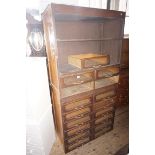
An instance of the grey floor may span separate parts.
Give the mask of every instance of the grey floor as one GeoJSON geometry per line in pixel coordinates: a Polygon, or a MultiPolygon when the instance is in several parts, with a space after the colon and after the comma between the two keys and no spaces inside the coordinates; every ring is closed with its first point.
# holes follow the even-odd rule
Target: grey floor
{"type": "MultiPolygon", "coordinates": [[[[117,109],[115,115],[114,128],[113,130],[94,140],[68,153],[66,154],[69,155],[115,155],[116,152],[128,144],[129,144],[129,109],[128,105],[124,106],[123,106],[117,109]]],[[[65,155],[62,145],[57,141],[56,141],[53,146],[50,155],[65,155]]],[[[125,155],[124,153],[123,155],[125,155]]]]}

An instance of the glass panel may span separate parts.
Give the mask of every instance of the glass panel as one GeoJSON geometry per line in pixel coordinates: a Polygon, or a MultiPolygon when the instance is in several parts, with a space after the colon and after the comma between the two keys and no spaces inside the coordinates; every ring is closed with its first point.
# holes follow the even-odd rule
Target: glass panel
{"type": "Polygon", "coordinates": [[[61,89],[61,98],[63,98],[78,94],[93,90],[94,82],[90,82],[86,83],[73,86],[68,87],[61,89]]]}
{"type": "Polygon", "coordinates": [[[115,84],[119,82],[119,76],[112,76],[114,77],[106,78],[98,80],[95,81],[95,89],[100,88],[107,86],[109,86],[115,84]]]}

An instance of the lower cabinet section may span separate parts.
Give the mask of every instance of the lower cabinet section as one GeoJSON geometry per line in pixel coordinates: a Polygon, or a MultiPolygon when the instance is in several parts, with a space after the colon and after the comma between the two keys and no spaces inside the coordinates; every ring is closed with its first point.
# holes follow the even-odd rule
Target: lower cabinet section
{"type": "Polygon", "coordinates": [[[67,98],[62,104],[63,113],[62,117],[63,123],[64,141],[64,145],[65,151],[66,153],[100,136],[113,129],[114,118],[115,112],[115,105],[117,101],[117,92],[116,94],[117,85],[110,85],[112,86],[105,87],[101,89],[96,89],[94,93],[87,95],[84,97],[79,95],[79,99],[78,97],[74,99],[70,100],[70,98],[67,102],[67,98]]]}

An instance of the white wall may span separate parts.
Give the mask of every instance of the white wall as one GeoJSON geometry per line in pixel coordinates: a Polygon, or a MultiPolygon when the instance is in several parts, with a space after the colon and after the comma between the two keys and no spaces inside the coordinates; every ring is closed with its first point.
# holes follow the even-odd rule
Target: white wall
{"type": "Polygon", "coordinates": [[[46,62],[46,58],[42,57],[27,57],[26,60],[26,76],[27,74],[26,81],[26,130],[27,144],[26,142],[27,155],[29,154],[38,155],[48,155],[51,149],[55,139],[55,132],[53,119],[51,101],[50,97],[48,80],[46,62]]]}

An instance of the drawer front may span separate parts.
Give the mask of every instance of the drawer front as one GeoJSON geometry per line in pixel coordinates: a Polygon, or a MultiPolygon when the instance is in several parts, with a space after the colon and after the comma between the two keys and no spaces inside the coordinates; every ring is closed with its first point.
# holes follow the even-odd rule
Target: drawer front
{"type": "Polygon", "coordinates": [[[95,101],[99,101],[112,97],[116,95],[116,91],[113,89],[114,90],[110,90],[110,91],[98,94],[95,96],[95,101]]]}
{"type": "Polygon", "coordinates": [[[119,67],[113,66],[108,66],[110,67],[106,67],[99,70],[97,70],[96,75],[97,80],[98,79],[103,78],[111,77],[115,75],[118,75],[120,70],[119,67]]]}
{"type": "Polygon", "coordinates": [[[105,101],[99,101],[93,104],[93,108],[95,111],[97,110],[104,109],[102,108],[106,109],[110,107],[113,107],[116,102],[117,97],[113,98],[112,98],[105,101]]]}
{"type": "Polygon", "coordinates": [[[115,85],[119,83],[119,75],[115,75],[117,76],[113,76],[106,78],[101,78],[95,81],[95,89],[99,89],[105,87],[109,87],[113,85],[115,85]]]}
{"type": "Polygon", "coordinates": [[[92,97],[90,97],[88,98],[79,100],[68,103],[64,103],[63,105],[64,109],[64,111],[68,112],[67,111],[75,110],[79,110],[82,109],[91,104],[92,100],[92,97]]]}
{"type": "Polygon", "coordinates": [[[70,86],[77,85],[92,81],[94,79],[94,75],[93,72],[88,72],[84,73],[80,73],[67,76],[62,77],[60,78],[60,82],[61,88],[69,87],[70,86]]]}
{"type": "Polygon", "coordinates": [[[96,112],[95,113],[95,117],[101,117],[110,118],[114,116],[114,107],[113,106],[106,109],[103,109],[99,110],[96,112]]]}
{"type": "Polygon", "coordinates": [[[69,98],[67,97],[73,98],[73,95],[77,95],[80,94],[78,95],[85,93],[87,93],[93,91],[94,87],[94,81],[90,81],[90,82],[85,83],[72,86],[68,87],[67,87],[60,89],[61,91],[60,90],[61,99],[64,100],[66,99],[64,98],[69,98]]]}
{"type": "Polygon", "coordinates": [[[90,141],[90,137],[85,137],[81,139],[76,141],[76,142],[67,146],[67,149],[70,151],[86,143],[90,141]]]}
{"type": "Polygon", "coordinates": [[[105,128],[113,125],[113,119],[108,119],[103,122],[102,123],[102,124],[95,125],[95,133],[105,128]]]}
{"type": "Polygon", "coordinates": [[[66,140],[67,144],[70,144],[84,137],[88,137],[90,134],[90,130],[88,130],[81,133],[76,134],[78,135],[74,135],[70,137],[66,140]]]}
{"type": "Polygon", "coordinates": [[[95,125],[100,124],[106,124],[111,122],[112,124],[114,117],[114,115],[112,113],[108,115],[104,115],[103,117],[98,117],[100,118],[95,119],[95,125]]]}
{"type": "Polygon", "coordinates": [[[95,57],[90,59],[86,59],[81,62],[84,64],[84,68],[93,67],[100,65],[105,65],[109,64],[109,56],[107,55],[108,56],[100,57],[95,58],[95,57]]]}
{"type": "Polygon", "coordinates": [[[112,130],[113,126],[108,126],[99,131],[95,133],[95,138],[96,138],[102,135],[111,130],[112,130]]]}
{"type": "Polygon", "coordinates": [[[112,124],[113,123],[114,115],[109,116],[111,115],[106,116],[108,117],[101,117],[96,119],[95,121],[95,125],[99,125],[99,124],[103,125],[107,126],[105,125],[112,124]]]}
{"type": "Polygon", "coordinates": [[[86,122],[90,122],[91,118],[91,117],[92,116],[88,115],[82,118],[76,119],[72,121],[68,122],[65,124],[65,128],[68,129],[81,126],[85,124],[86,122]]]}
{"type": "Polygon", "coordinates": [[[91,125],[90,127],[90,123],[86,123],[88,124],[85,124],[81,126],[76,127],[73,129],[66,131],[66,133],[67,137],[72,136],[84,131],[85,130],[90,129],[91,125]]]}
{"type": "Polygon", "coordinates": [[[66,113],[64,117],[66,121],[67,120],[71,120],[80,118],[85,116],[91,112],[91,108],[90,107],[86,107],[86,108],[72,112],[68,113],[66,113]]]}

